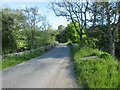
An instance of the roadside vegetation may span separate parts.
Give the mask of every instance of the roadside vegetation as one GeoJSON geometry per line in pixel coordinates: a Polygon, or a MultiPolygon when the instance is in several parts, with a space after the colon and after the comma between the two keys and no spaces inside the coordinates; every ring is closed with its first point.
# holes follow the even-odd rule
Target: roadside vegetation
{"type": "MultiPolygon", "coordinates": [[[[74,65],[75,70],[77,78],[79,84],[82,83],[85,87],[92,88],[120,88],[120,83],[119,79],[120,77],[119,73],[120,69],[120,18],[120,1],[116,2],[112,2],[109,0],[106,2],[89,2],[86,0],[85,2],[79,1],[75,2],[74,0],[67,1],[63,0],[60,2],[53,2],[49,3],[49,9],[53,10],[56,16],[60,17],[65,17],[69,23],[66,27],[62,25],[58,26],[57,30],[52,29],[52,28],[48,21],[46,16],[44,16],[38,12],[38,8],[36,7],[32,7],[21,9],[15,9],[15,10],[8,8],[3,8],[1,13],[2,17],[2,55],[5,56],[8,54],[27,51],[28,50],[34,50],[42,46],[45,46],[50,44],[53,42],[57,41],[61,43],[71,43],[72,47],[72,54],[74,65]]],[[[41,54],[42,53],[37,50],[36,51],[19,55],[17,56],[7,57],[3,57],[2,64],[4,65],[1,67],[6,68],[28,60],[33,58],[41,54]]]]}
{"type": "Polygon", "coordinates": [[[0,69],[4,69],[10,67],[24,62],[32,59],[39,56],[44,53],[47,52],[53,48],[57,45],[57,43],[54,43],[50,44],[50,47],[44,48],[46,47],[42,48],[38,48],[38,49],[26,52],[24,52],[21,54],[9,55],[4,57],[0,62],[0,69]]]}
{"type": "Polygon", "coordinates": [[[119,70],[118,61],[109,54],[105,52],[104,52],[94,49],[87,47],[80,47],[82,48],[76,47],[72,47],[72,51],[74,66],[75,71],[77,78],[78,83],[81,85],[81,84],[86,87],[89,88],[118,88],[120,84],[119,81],[119,70]],[[97,56],[96,58],[92,58],[91,56],[97,56]]]}
{"type": "Polygon", "coordinates": [[[83,84],[85,87],[90,88],[120,88],[120,80],[119,82],[120,74],[119,76],[120,69],[119,65],[120,59],[120,2],[112,2],[109,0],[106,2],[90,2],[86,0],[85,2],[80,1],[74,2],[74,0],[66,2],[64,0],[61,2],[51,2],[50,4],[52,9],[56,15],[57,16],[61,16],[66,18],[70,22],[65,29],[60,32],[57,36],[57,40],[60,42],[65,43],[70,43],[71,46],[72,44],[72,57],[77,78],[79,85],[83,84]]]}
{"type": "Polygon", "coordinates": [[[0,62],[0,69],[4,69],[17,64],[24,62],[41,55],[43,53],[52,48],[56,45],[55,42],[55,37],[57,33],[57,31],[53,29],[52,28],[48,21],[46,16],[44,16],[40,13],[38,12],[38,8],[36,7],[27,7],[23,9],[17,9],[3,8],[1,12],[0,12],[2,16],[2,59],[0,62]],[[46,49],[47,48],[43,48],[41,51],[41,47],[44,47],[48,45],[50,45],[50,47],[46,49]],[[47,50],[42,50],[45,49],[47,50]],[[20,54],[21,53],[23,54],[20,54]]]}

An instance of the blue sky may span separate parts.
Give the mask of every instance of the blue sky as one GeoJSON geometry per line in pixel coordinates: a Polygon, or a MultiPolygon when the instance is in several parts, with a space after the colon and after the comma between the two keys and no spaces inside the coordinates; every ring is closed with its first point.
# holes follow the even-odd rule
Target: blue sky
{"type": "Polygon", "coordinates": [[[49,22],[51,26],[55,29],[57,29],[59,25],[62,25],[67,26],[67,22],[68,23],[66,19],[63,17],[59,17],[55,16],[54,12],[52,10],[48,9],[48,7],[49,1],[53,1],[51,0],[45,0],[43,1],[45,2],[41,2],[44,0],[34,0],[35,1],[31,0],[2,0],[4,1],[0,2],[1,5],[0,6],[5,7],[12,8],[13,9],[20,8],[18,9],[22,8],[21,9],[25,7],[25,6],[30,7],[38,6],[37,7],[39,8],[39,12],[43,15],[46,15],[49,22]]]}

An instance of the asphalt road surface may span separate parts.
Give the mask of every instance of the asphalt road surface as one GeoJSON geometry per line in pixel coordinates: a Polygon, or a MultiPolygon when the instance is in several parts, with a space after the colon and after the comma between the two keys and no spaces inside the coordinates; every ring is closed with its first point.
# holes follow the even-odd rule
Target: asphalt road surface
{"type": "Polygon", "coordinates": [[[75,80],[74,72],[73,68],[72,63],[70,60],[70,50],[69,46],[68,46],[64,44],[60,44],[55,48],[48,52],[38,57],[31,60],[17,65],[7,69],[2,70],[2,88],[76,88],[78,87],[75,80]]]}

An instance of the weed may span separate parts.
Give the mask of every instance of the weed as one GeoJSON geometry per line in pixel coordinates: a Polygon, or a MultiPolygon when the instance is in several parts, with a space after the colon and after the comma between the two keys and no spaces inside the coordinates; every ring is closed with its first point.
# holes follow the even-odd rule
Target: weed
{"type": "Polygon", "coordinates": [[[79,48],[72,48],[73,59],[74,63],[74,68],[77,76],[78,82],[78,83],[82,84],[81,83],[85,86],[91,88],[116,88],[120,87],[119,78],[118,80],[119,76],[119,66],[117,61],[109,54],[105,52],[99,51],[99,50],[86,47],[83,47],[79,48]],[[88,58],[87,60],[82,60],[81,58],[85,57],[88,56],[97,56],[99,57],[93,60],[92,58],[88,58]]]}

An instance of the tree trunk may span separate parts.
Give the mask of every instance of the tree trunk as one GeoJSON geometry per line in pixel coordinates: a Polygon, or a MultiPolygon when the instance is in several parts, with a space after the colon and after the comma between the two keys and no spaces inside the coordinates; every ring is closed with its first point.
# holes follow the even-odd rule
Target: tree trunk
{"type": "Polygon", "coordinates": [[[116,55],[115,54],[115,48],[114,35],[113,36],[111,28],[111,24],[110,21],[111,23],[110,18],[109,5],[108,1],[107,3],[106,1],[106,8],[107,18],[107,22],[109,35],[110,39],[109,37],[109,46],[110,50],[109,51],[112,56],[116,55]]]}
{"type": "Polygon", "coordinates": [[[96,18],[97,12],[96,14],[96,9],[97,7],[95,2],[93,5],[93,16],[94,14],[93,18],[94,16],[93,25],[93,30],[95,28],[96,22],[97,21],[96,18]]]}
{"type": "Polygon", "coordinates": [[[112,31],[110,29],[109,27],[109,29],[110,41],[110,54],[113,56],[115,56],[115,43],[114,38],[112,34],[112,31]]]}

